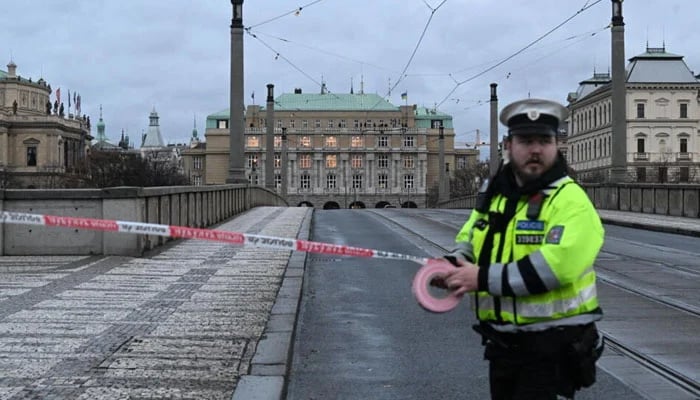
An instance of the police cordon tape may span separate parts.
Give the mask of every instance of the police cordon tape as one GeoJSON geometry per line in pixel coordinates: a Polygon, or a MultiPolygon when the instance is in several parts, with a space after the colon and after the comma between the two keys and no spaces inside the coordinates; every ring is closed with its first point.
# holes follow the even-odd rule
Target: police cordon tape
{"type": "Polygon", "coordinates": [[[449,263],[445,261],[379,250],[293,239],[218,230],[159,224],[78,217],[60,216],[2,211],[1,223],[71,228],[86,230],[162,236],[176,238],[206,240],[263,248],[345,256],[412,261],[423,265],[414,279],[412,289],[420,305],[429,311],[438,312],[448,311],[456,306],[459,301],[457,297],[452,295],[442,298],[434,298],[428,290],[429,281],[438,275],[444,274],[449,263]]]}

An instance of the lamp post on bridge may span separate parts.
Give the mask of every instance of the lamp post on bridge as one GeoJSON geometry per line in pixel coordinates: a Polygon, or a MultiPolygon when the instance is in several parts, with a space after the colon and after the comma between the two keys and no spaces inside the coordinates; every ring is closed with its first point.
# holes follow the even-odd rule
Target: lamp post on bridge
{"type": "Polygon", "coordinates": [[[231,0],[232,7],[231,36],[230,83],[229,136],[229,169],[226,183],[246,183],[244,163],[244,128],[245,130],[243,95],[244,86],[243,61],[244,52],[243,51],[243,29],[242,16],[243,0],[231,0]]]}

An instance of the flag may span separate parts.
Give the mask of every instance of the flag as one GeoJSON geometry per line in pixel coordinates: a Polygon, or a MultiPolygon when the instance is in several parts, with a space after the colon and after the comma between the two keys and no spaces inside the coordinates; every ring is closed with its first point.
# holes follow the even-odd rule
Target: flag
{"type": "Polygon", "coordinates": [[[407,100],[407,92],[403,92],[401,95],[401,99],[403,100],[407,100]]]}
{"type": "Polygon", "coordinates": [[[74,92],[73,95],[73,103],[76,104],[77,107],[76,96],[76,92],[74,92]]]}
{"type": "Polygon", "coordinates": [[[81,97],[78,93],[76,101],[76,114],[80,114],[81,106],[81,97]]]}
{"type": "Polygon", "coordinates": [[[56,89],[56,99],[59,104],[61,103],[60,98],[60,87],[56,89]]]}
{"type": "Polygon", "coordinates": [[[69,110],[71,106],[71,99],[70,90],[68,90],[68,106],[69,110]]]}

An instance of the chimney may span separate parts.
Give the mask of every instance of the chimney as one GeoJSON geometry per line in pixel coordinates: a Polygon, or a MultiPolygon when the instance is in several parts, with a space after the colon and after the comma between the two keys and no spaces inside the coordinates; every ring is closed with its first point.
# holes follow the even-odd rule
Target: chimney
{"type": "Polygon", "coordinates": [[[295,88],[294,90],[294,94],[302,94],[302,89],[300,88],[295,88]]]}

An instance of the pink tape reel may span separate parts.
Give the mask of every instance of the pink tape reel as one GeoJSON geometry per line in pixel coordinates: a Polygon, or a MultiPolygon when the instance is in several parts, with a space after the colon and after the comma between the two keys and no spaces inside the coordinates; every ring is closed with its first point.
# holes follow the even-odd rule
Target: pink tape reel
{"type": "Polygon", "coordinates": [[[412,291],[418,302],[423,308],[429,311],[437,313],[441,313],[449,311],[453,309],[458,305],[460,298],[452,294],[442,298],[437,298],[433,297],[429,290],[429,286],[430,282],[433,278],[443,276],[448,272],[456,268],[446,260],[438,259],[429,259],[425,265],[419,269],[413,280],[412,291]]]}

